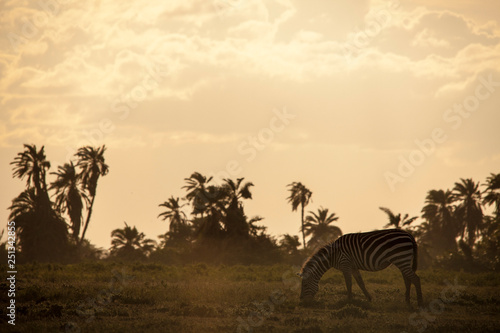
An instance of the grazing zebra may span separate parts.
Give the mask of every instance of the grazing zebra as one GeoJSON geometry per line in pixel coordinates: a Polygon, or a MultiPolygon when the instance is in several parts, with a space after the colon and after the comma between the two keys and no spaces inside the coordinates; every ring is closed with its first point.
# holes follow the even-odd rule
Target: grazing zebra
{"type": "Polygon", "coordinates": [[[332,267],[343,272],[349,300],[352,298],[352,275],[368,300],[371,301],[371,297],[366,289],[359,270],[374,271],[382,270],[392,264],[400,270],[403,276],[406,288],[406,302],[410,304],[410,292],[411,282],[416,286],[418,306],[423,305],[420,279],[415,273],[417,266],[417,245],[412,235],[405,231],[396,229],[347,234],[321,248],[305,262],[299,275],[302,279],[301,300],[310,301],[318,291],[318,283],[325,272],[332,267]]]}

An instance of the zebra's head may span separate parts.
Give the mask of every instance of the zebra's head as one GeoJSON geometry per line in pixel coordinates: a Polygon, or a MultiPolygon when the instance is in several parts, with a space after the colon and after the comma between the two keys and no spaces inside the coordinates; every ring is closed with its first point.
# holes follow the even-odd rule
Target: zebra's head
{"type": "Polygon", "coordinates": [[[312,300],[318,291],[319,287],[319,281],[322,275],[332,266],[330,262],[333,253],[334,253],[332,244],[327,244],[321,248],[307,259],[303,265],[299,275],[302,279],[300,300],[304,302],[308,302],[312,300]]]}
{"type": "Polygon", "coordinates": [[[318,290],[319,289],[317,280],[313,278],[310,273],[304,270],[297,274],[302,278],[301,288],[300,301],[303,302],[307,302],[305,303],[312,301],[318,290]]]}

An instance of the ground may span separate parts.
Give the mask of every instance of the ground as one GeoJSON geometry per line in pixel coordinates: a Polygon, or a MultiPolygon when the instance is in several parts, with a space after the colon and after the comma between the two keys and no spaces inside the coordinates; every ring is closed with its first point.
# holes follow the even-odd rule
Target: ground
{"type": "Polygon", "coordinates": [[[5,305],[11,300],[7,295],[8,284],[2,283],[0,331],[25,332],[263,332],[495,332],[500,326],[500,273],[473,273],[430,270],[420,271],[425,307],[417,308],[415,291],[412,286],[412,304],[409,308],[404,301],[404,282],[398,270],[392,267],[380,272],[362,272],[367,288],[373,296],[373,302],[367,301],[355,283],[353,284],[354,300],[347,301],[343,278],[340,272],[331,270],[323,277],[315,303],[307,306],[299,305],[300,279],[294,275],[299,268],[286,265],[262,266],[214,266],[203,264],[188,265],[181,267],[156,264],[84,263],[73,265],[35,264],[17,266],[15,326],[9,325],[5,305]]]}

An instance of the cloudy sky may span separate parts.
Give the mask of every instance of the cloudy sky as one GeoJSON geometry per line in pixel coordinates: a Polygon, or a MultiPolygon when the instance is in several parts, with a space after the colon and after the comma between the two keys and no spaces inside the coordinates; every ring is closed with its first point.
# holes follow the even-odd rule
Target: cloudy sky
{"type": "Polygon", "coordinates": [[[0,2],[0,137],[1,217],[6,221],[11,200],[23,190],[24,182],[13,178],[10,163],[26,142],[45,146],[47,158],[52,162],[52,171],[69,160],[79,146],[106,144],[110,173],[99,182],[94,213],[87,235],[96,245],[109,248],[111,230],[123,226],[124,220],[153,238],[167,230],[167,224],[157,218],[160,203],[172,196],[183,196],[184,179],[195,171],[218,178],[243,178],[254,183],[252,200],[245,205],[248,216],[260,215],[271,234],[298,233],[300,216],[288,206],[286,185],[298,180],[313,191],[311,210],[326,206],[340,217],[338,224],[345,233],[383,228],[387,217],[377,208],[384,205],[397,213],[419,214],[428,190],[451,188],[461,177],[482,181],[492,172],[500,173],[500,6],[497,1],[445,0],[384,1],[320,0],[206,0],[132,1],[12,0],[0,2]]]}

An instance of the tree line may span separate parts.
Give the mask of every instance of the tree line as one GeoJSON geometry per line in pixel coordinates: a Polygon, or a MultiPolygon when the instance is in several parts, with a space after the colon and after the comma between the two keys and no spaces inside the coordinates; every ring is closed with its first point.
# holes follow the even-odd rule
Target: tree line
{"type": "Polygon", "coordinates": [[[500,270],[500,174],[491,173],[484,183],[476,182],[472,178],[462,179],[455,183],[452,189],[429,190],[425,198],[425,205],[421,211],[421,223],[414,226],[410,225],[420,217],[416,216],[410,217],[408,215],[394,214],[390,209],[383,207],[379,208],[388,215],[389,223],[385,226],[404,229],[413,234],[419,245],[420,261],[427,266],[440,266],[445,268],[474,270],[487,269],[500,270]],[[484,213],[492,207],[492,214],[484,213]]]}
{"type": "MultiPolygon", "coordinates": [[[[151,257],[171,256],[173,251],[181,249],[190,255],[192,259],[209,261],[236,262],[249,263],[276,262],[285,260],[300,262],[302,253],[299,252],[300,242],[298,236],[287,234],[283,235],[278,239],[266,233],[267,227],[260,224],[264,217],[258,216],[249,217],[246,213],[244,207],[244,201],[252,199],[253,182],[245,182],[244,178],[232,179],[223,179],[221,184],[216,184],[212,177],[205,176],[198,172],[193,172],[189,178],[185,178],[185,184],[182,188],[185,192],[185,197],[172,197],[159,205],[164,211],[157,216],[167,222],[169,229],[165,234],[159,236],[162,241],[158,246],[158,251],[152,253],[151,257]]],[[[302,216],[302,224],[303,240],[306,247],[314,248],[342,235],[340,228],[330,224],[337,221],[338,217],[327,209],[320,207],[317,212],[310,212],[306,217],[302,216]],[[305,242],[305,237],[309,237],[309,241],[305,242]]],[[[297,209],[297,202],[302,202],[300,189],[302,184],[294,182],[288,185],[290,193],[289,201],[292,205],[292,211],[297,209]]]]}
{"type": "MultiPolygon", "coordinates": [[[[271,263],[284,261],[298,263],[318,247],[341,236],[342,231],[337,224],[340,217],[321,205],[316,211],[306,211],[313,194],[303,183],[293,182],[287,185],[287,201],[293,211],[300,211],[299,235],[284,234],[278,238],[268,234],[261,216],[248,216],[245,211],[245,202],[252,199],[253,183],[241,178],[233,179],[225,178],[218,185],[213,178],[194,171],[185,181],[183,197],[171,197],[158,205],[161,210],[158,219],[167,223],[166,232],[158,236],[159,242],[149,239],[134,226],[126,225],[112,231],[109,251],[96,248],[85,238],[96,196],[98,180],[110,172],[104,156],[107,147],[83,147],[77,150],[73,160],[57,168],[54,181],[48,184],[46,178],[50,165],[42,148],[38,150],[35,145],[24,145],[24,151],[18,153],[13,162],[13,177],[26,181],[26,189],[11,202],[9,219],[17,221],[18,249],[25,261],[71,261],[104,257],[115,260],[149,260],[176,264],[199,261],[219,263],[271,263]]],[[[451,190],[432,190],[428,192],[420,216],[394,214],[389,208],[380,207],[390,220],[385,228],[402,228],[412,233],[419,244],[421,265],[441,266],[449,268],[500,269],[500,174],[491,174],[483,184],[462,178],[451,190]],[[491,215],[484,212],[493,207],[491,215]]]]}
{"type": "MultiPolygon", "coordinates": [[[[280,261],[283,254],[298,256],[300,243],[297,236],[285,235],[279,240],[266,233],[267,227],[258,224],[264,219],[259,216],[248,217],[244,210],[244,201],[252,199],[251,188],[255,185],[242,179],[223,179],[222,184],[215,184],[212,177],[206,177],[197,172],[185,179],[186,183],[182,188],[187,192],[182,198],[172,196],[158,206],[164,210],[158,217],[168,223],[167,231],[159,237],[159,242],[149,239],[134,226],[129,226],[125,221],[125,227],[113,230],[111,234],[111,246],[108,252],[91,244],[85,237],[92,215],[99,179],[109,173],[109,167],[105,161],[106,146],[96,147],[86,146],[78,149],[70,161],[50,173],[51,163],[47,159],[43,145],[39,150],[35,144],[25,144],[23,151],[19,152],[11,163],[13,167],[13,177],[25,181],[25,189],[11,201],[9,220],[16,221],[17,247],[21,260],[47,262],[56,261],[69,262],[85,259],[95,259],[105,257],[127,260],[142,260],[149,258],[166,262],[206,261],[243,263],[280,261]],[[50,184],[47,180],[49,174],[56,178],[50,184]]],[[[318,213],[307,216],[306,235],[311,236],[310,245],[325,237],[323,225],[337,220],[327,209],[319,208],[318,213]]],[[[334,227],[334,232],[341,234],[339,227],[334,227]]],[[[4,251],[6,243],[1,247],[4,251]]]]}

